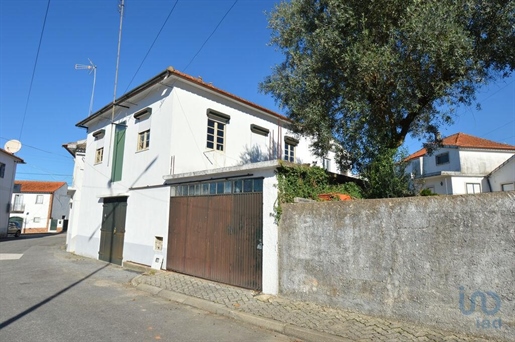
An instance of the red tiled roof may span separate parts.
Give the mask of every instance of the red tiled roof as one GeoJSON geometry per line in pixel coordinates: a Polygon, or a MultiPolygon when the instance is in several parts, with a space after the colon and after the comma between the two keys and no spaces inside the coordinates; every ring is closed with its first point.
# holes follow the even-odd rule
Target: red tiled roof
{"type": "Polygon", "coordinates": [[[52,193],[54,192],[66,184],[65,182],[59,182],[37,181],[15,181],[15,185],[21,185],[21,193],[52,193]]]}
{"type": "MultiPolygon", "coordinates": [[[[443,139],[442,144],[444,146],[452,146],[469,148],[486,149],[502,150],[513,151],[515,152],[515,146],[496,142],[489,140],[477,137],[460,132],[447,137],[443,139]]],[[[426,154],[427,150],[423,147],[422,149],[412,154],[405,159],[406,161],[414,159],[422,156],[426,154]]]]}

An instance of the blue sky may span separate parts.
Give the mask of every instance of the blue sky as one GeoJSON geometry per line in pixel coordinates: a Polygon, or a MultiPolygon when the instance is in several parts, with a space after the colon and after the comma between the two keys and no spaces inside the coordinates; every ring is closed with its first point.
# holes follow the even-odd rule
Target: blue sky
{"type": "MultiPolygon", "coordinates": [[[[9,139],[19,139],[24,147],[16,154],[28,163],[18,167],[16,179],[50,180],[72,182],[73,158],[62,148],[62,144],[85,138],[86,130],[75,127],[76,123],[88,116],[93,80],[93,75],[84,70],[74,70],[74,64],[88,64],[88,57],[98,66],[93,112],[112,101],[115,73],[119,21],[118,0],[51,0],[46,21],[29,97],[30,86],[47,6],[47,0],[0,0],[0,147],[9,139]]],[[[267,46],[270,36],[264,11],[271,11],[278,0],[239,0],[228,12],[235,0],[197,0],[179,1],[143,64],[144,58],[175,3],[175,0],[126,0],[117,95],[121,95],[170,66],[194,76],[201,76],[203,80],[234,94],[280,113],[272,97],[258,92],[258,85],[284,57],[273,47],[267,46]],[[206,40],[227,13],[225,18],[210,39],[206,40]]],[[[474,108],[460,108],[455,125],[441,129],[443,136],[462,132],[509,144],[515,145],[515,76],[485,87],[477,96],[483,108],[479,111],[474,108]]],[[[408,139],[406,145],[410,153],[420,149],[421,141],[408,139]]]]}

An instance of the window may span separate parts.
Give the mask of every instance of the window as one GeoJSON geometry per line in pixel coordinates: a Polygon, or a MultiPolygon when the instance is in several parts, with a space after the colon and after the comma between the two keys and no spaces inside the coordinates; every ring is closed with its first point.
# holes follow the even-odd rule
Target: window
{"type": "Polygon", "coordinates": [[[298,144],[298,140],[286,136],[284,139],[285,143],[284,146],[284,157],[283,159],[290,162],[295,162],[295,148],[298,144]]]}
{"type": "Polygon", "coordinates": [[[34,217],[33,220],[34,223],[39,223],[40,221],[40,217],[34,217]]]}
{"type": "Polygon", "coordinates": [[[252,132],[259,135],[268,136],[269,134],[269,129],[253,124],[250,125],[251,132],[252,132]]]}
{"type": "Polygon", "coordinates": [[[480,184],[478,183],[466,183],[466,188],[467,194],[473,194],[480,193],[480,184]]]}
{"type": "Polygon", "coordinates": [[[199,183],[179,185],[171,187],[171,197],[184,196],[214,195],[250,193],[252,192],[257,193],[263,192],[263,178],[249,178],[245,179],[219,181],[215,181],[203,183],[199,183]]]}
{"type": "Polygon", "coordinates": [[[225,129],[225,124],[212,119],[208,119],[207,136],[207,142],[206,147],[209,149],[215,149],[219,151],[224,151],[225,129]]]}
{"type": "Polygon", "coordinates": [[[2,163],[0,163],[0,178],[4,178],[5,174],[5,172],[6,164],[2,163]]]}
{"type": "Polygon", "coordinates": [[[501,187],[502,191],[511,191],[515,190],[515,183],[508,183],[506,184],[502,184],[501,187]]]}
{"type": "Polygon", "coordinates": [[[435,156],[436,164],[437,165],[446,164],[444,163],[449,163],[449,153],[447,152],[435,156]]]}
{"type": "Polygon", "coordinates": [[[43,195],[37,195],[36,198],[36,204],[42,204],[43,202],[43,195]]]}
{"type": "Polygon", "coordinates": [[[95,140],[99,140],[103,138],[105,134],[105,130],[104,129],[100,129],[102,130],[99,130],[93,133],[92,134],[95,139],[95,140]]]}
{"type": "Polygon", "coordinates": [[[137,151],[147,150],[149,148],[150,130],[145,130],[147,131],[140,132],[138,136],[138,144],[137,151]]]}
{"type": "Polygon", "coordinates": [[[324,157],[323,160],[323,167],[325,170],[329,170],[331,165],[330,164],[331,160],[327,158],[324,157]]]}
{"type": "Polygon", "coordinates": [[[207,112],[208,120],[207,135],[207,139],[206,148],[220,151],[224,151],[225,139],[225,128],[230,120],[230,116],[213,110],[208,108],[207,112]]]}
{"type": "Polygon", "coordinates": [[[96,151],[95,160],[95,164],[102,163],[103,159],[103,146],[102,148],[98,148],[96,151]]]}

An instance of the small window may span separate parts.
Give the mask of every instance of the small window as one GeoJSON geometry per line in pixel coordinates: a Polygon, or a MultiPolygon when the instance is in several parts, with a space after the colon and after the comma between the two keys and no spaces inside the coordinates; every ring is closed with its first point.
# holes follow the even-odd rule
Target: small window
{"type": "Polygon", "coordinates": [[[103,159],[103,147],[96,149],[95,160],[95,164],[97,164],[102,163],[103,159]]]}
{"type": "Polygon", "coordinates": [[[36,204],[42,204],[43,202],[43,195],[37,195],[36,200],[36,204]]]}
{"type": "Polygon", "coordinates": [[[137,149],[138,151],[147,150],[149,147],[150,133],[150,130],[145,130],[147,131],[140,132],[138,136],[138,147],[137,149]]]}
{"type": "Polygon", "coordinates": [[[6,164],[2,163],[0,163],[0,178],[4,178],[5,174],[5,172],[6,164]]]}
{"type": "Polygon", "coordinates": [[[105,134],[105,130],[103,129],[96,131],[93,133],[92,134],[95,139],[95,140],[99,140],[103,138],[105,134]]]}
{"type": "Polygon", "coordinates": [[[146,118],[151,115],[152,111],[153,110],[149,107],[147,107],[135,113],[133,116],[136,120],[141,120],[145,118],[146,118]]]}
{"type": "Polygon", "coordinates": [[[466,188],[467,194],[473,194],[480,193],[480,184],[478,183],[466,183],[466,188]]]}
{"type": "Polygon", "coordinates": [[[511,191],[515,190],[515,183],[509,183],[505,184],[502,184],[501,186],[501,190],[504,191],[511,191]]]}
{"type": "Polygon", "coordinates": [[[290,162],[295,162],[295,148],[298,144],[298,140],[286,136],[284,139],[285,143],[284,146],[284,157],[283,159],[290,162]]]}
{"type": "Polygon", "coordinates": [[[447,152],[435,156],[436,164],[437,165],[439,165],[449,163],[449,153],[447,152]]]}
{"type": "Polygon", "coordinates": [[[219,122],[210,118],[208,119],[207,136],[207,141],[206,148],[220,151],[224,151],[225,135],[225,123],[219,122]]]}
{"type": "Polygon", "coordinates": [[[329,170],[331,165],[331,160],[329,159],[324,157],[323,160],[323,167],[325,170],[329,170]]]}
{"type": "Polygon", "coordinates": [[[40,221],[40,217],[34,217],[33,220],[34,223],[39,223],[40,221]]]}
{"type": "Polygon", "coordinates": [[[269,134],[269,129],[253,124],[250,125],[251,132],[253,132],[253,133],[265,136],[268,136],[269,134]]]}

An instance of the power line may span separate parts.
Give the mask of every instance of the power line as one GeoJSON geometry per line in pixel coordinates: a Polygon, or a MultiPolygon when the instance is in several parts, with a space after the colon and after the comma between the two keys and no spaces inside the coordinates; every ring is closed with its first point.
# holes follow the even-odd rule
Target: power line
{"type": "Polygon", "coordinates": [[[159,37],[161,33],[168,21],[176,6],[178,2],[178,0],[176,0],[176,1],[169,13],[166,19],[161,28],[157,34],[155,38],[144,57],[141,63],[137,69],[135,73],[131,79],[125,91],[126,93],[134,79],[145,61],[154,45],[159,37]]]}
{"type": "Polygon", "coordinates": [[[236,4],[238,1],[239,0],[235,0],[231,7],[228,10],[221,19],[218,23],[214,29],[204,42],[200,48],[192,58],[187,65],[183,70],[186,71],[193,61],[197,56],[209,40],[214,34],[225,18],[236,4]]]}
{"type": "Polygon", "coordinates": [[[41,45],[45,27],[48,13],[50,4],[50,0],[48,0],[47,6],[46,10],[42,29],[39,42],[36,56],[30,83],[29,90],[27,98],[21,127],[20,129],[19,140],[21,140],[22,132],[23,132],[24,124],[26,116],[32,88],[38,59],[41,45]]]}
{"type": "MultiPolygon", "coordinates": [[[[36,150],[50,154],[53,154],[59,156],[63,158],[70,159],[74,159],[70,156],[69,156],[58,154],[57,153],[45,150],[29,145],[25,144],[23,144],[24,147],[28,147],[36,150]]],[[[0,137],[0,139],[6,140],[10,140],[9,139],[2,137],[0,137]]]]}

